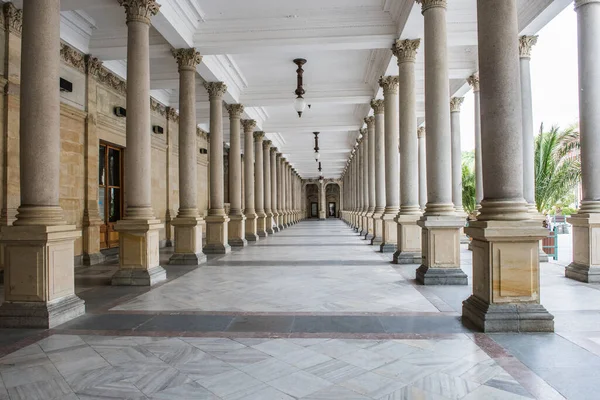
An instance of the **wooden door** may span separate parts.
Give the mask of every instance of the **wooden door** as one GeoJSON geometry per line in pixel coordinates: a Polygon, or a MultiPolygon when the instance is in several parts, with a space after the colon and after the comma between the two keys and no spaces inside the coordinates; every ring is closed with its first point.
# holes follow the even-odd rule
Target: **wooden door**
{"type": "Polygon", "coordinates": [[[311,205],[311,217],[318,217],[318,203],[314,202],[312,202],[311,205]]]}
{"type": "Polygon", "coordinates": [[[107,144],[101,144],[99,150],[99,182],[98,197],[100,217],[103,221],[100,231],[100,247],[103,249],[117,247],[119,246],[119,234],[114,229],[114,224],[121,218],[123,209],[123,152],[121,148],[107,144]]]}

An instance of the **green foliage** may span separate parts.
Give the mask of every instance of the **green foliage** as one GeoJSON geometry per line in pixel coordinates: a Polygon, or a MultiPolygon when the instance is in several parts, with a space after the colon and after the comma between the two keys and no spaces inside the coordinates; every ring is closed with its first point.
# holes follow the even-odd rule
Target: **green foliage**
{"type": "Polygon", "coordinates": [[[535,200],[538,211],[548,214],[557,204],[568,204],[574,188],[580,180],[581,176],[580,160],[576,153],[579,147],[579,133],[574,126],[561,130],[555,125],[549,131],[544,132],[542,124],[539,135],[535,138],[535,154],[534,158],[535,180],[535,200]]]}
{"type": "Polygon", "coordinates": [[[475,179],[474,164],[474,151],[462,152],[462,199],[464,208],[467,213],[471,214],[475,211],[476,203],[475,179]]]}

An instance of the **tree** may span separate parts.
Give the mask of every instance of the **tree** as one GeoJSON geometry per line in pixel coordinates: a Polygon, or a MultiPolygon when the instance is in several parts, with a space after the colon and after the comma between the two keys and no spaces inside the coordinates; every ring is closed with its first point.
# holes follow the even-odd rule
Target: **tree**
{"type": "Polygon", "coordinates": [[[580,158],[578,154],[579,144],[579,134],[574,125],[563,130],[555,126],[545,133],[542,124],[540,128],[540,132],[535,141],[534,169],[535,173],[535,200],[538,211],[547,214],[556,204],[564,202],[571,193],[581,178],[580,158]]]}
{"type": "Polygon", "coordinates": [[[462,195],[463,207],[467,213],[472,214],[475,212],[476,204],[476,200],[474,162],[474,151],[462,152],[462,195]]]}

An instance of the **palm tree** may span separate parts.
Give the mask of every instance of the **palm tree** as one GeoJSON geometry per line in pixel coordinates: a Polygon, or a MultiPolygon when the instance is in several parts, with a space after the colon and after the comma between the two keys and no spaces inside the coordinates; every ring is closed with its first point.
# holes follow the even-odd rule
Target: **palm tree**
{"type": "Polygon", "coordinates": [[[579,134],[573,125],[561,131],[557,126],[553,126],[548,132],[544,132],[542,123],[540,132],[535,141],[534,167],[535,171],[535,198],[536,206],[539,212],[546,213],[555,205],[568,197],[581,178],[580,160],[577,154],[579,146],[579,134]]]}

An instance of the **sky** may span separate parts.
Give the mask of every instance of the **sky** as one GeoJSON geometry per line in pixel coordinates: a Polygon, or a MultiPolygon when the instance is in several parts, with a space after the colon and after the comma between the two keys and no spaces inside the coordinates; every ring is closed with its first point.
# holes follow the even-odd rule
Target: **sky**
{"type": "MultiPolygon", "coordinates": [[[[534,128],[536,135],[542,122],[548,128],[553,125],[565,127],[578,121],[578,83],[577,40],[577,25],[576,14],[572,6],[568,6],[553,20],[538,32],[539,38],[532,51],[531,66],[534,128]]],[[[461,146],[463,151],[474,150],[474,111],[473,96],[472,91],[465,95],[465,100],[461,108],[461,146]]]]}

